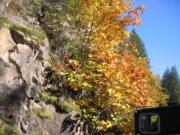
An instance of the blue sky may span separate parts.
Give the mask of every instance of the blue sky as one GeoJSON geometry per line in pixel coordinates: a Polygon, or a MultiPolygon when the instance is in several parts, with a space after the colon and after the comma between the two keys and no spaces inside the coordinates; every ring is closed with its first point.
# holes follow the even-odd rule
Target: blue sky
{"type": "Polygon", "coordinates": [[[145,7],[145,11],[142,17],[143,24],[135,28],[137,32],[140,36],[144,43],[150,59],[152,69],[154,73],[154,74],[158,74],[162,76],[162,75],[167,67],[176,66],[179,72],[180,72],[180,0],[134,0],[136,3],[136,5],[144,5],[145,7]]]}

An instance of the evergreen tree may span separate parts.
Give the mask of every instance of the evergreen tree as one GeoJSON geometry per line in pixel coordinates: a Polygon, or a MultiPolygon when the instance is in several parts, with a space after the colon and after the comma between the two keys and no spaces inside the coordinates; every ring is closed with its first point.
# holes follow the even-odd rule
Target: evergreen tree
{"type": "Polygon", "coordinates": [[[146,49],[145,50],[145,46],[143,42],[140,37],[135,30],[134,28],[132,31],[132,35],[130,36],[130,40],[133,45],[135,45],[138,51],[137,55],[136,53],[137,57],[146,58],[149,64],[149,60],[146,49]]]}
{"type": "Polygon", "coordinates": [[[167,88],[168,88],[169,84],[169,76],[170,72],[169,68],[167,68],[164,73],[161,81],[163,89],[166,91],[164,92],[169,92],[167,88]]]}
{"type": "Polygon", "coordinates": [[[170,69],[172,70],[167,69],[164,74],[162,80],[162,86],[164,90],[168,93],[170,97],[169,99],[169,103],[170,105],[173,104],[180,104],[180,86],[179,75],[177,70],[175,66],[174,66],[170,69]]]}

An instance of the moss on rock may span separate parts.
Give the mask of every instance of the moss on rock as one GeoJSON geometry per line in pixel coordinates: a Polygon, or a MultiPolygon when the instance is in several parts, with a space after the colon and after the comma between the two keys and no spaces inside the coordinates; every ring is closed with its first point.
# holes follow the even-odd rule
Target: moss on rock
{"type": "Polygon", "coordinates": [[[42,92],[41,95],[42,100],[49,104],[51,104],[55,106],[57,110],[62,111],[68,113],[74,111],[78,112],[79,114],[81,111],[80,106],[78,106],[78,105],[71,101],[65,101],[61,100],[55,96],[48,95],[48,93],[44,92],[42,92]]]}
{"type": "Polygon", "coordinates": [[[33,27],[35,26],[28,24],[30,25],[25,24],[27,25],[21,25],[10,22],[8,18],[6,17],[0,17],[0,27],[6,28],[22,32],[26,35],[33,39],[34,40],[39,44],[42,45],[44,44],[44,40],[46,37],[46,35],[43,30],[39,27],[33,27]]]}
{"type": "Polygon", "coordinates": [[[0,135],[19,135],[20,133],[19,129],[14,125],[5,121],[1,119],[0,120],[0,135]]]}
{"type": "Polygon", "coordinates": [[[34,111],[39,118],[43,119],[47,119],[51,120],[53,115],[52,112],[51,112],[45,108],[37,108],[35,109],[34,110],[34,111]]]}

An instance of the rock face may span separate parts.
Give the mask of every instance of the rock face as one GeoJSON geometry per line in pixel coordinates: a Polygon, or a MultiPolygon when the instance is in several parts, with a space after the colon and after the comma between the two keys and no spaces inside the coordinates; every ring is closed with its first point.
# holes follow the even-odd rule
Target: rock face
{"type": "Polygon", "coordinates": [[[44,46],[38,45],[35,41],[28,37],[24,33],[14,30],[10,30],[6,28],[1,28],[0,31],[0,117],[9,121],[13,124],[17,126],[18,130],[19,130],[18,135],[81,135],[88,135],[87,128],[79,119],[76,112],[64,113],[57,113],[54,106],[45,104],[40,97],[42,86],[44,79],[42,73],[48,64],[48,41],[44,46]]]}
{"type": "Polygon", "coordinates": [[[7,29],[1,27],[0,32],[0,113],[5,117],[14,116],[12,117],[11,118],[12,122],[16,124],[21,123],[21,118],[19,118],[21,109],[22,110],[24,110],[24,108],[28,108],[30,106],[29,101],[33,101],[36,102],[40,101],[39,96],[39,91],[41,86],[41,82],[43,82],[41,74],[43,72],[45,65],[45,61],[48,59],[42,53],[48,51],[46,46],[40,46],[30,39],[18,32],[13,32],[7,29]]]}
{"type": "Polygon", "coordinates": [[[11,0],[0,0],[0,16],[2,16],[5,9],[8,5],[10,1],[11,0]]]}
{"type": "Polygon", "coordinates": [[[19,71],[18,71],[16,63],[12,63],[15,62],[11,60],[11,53],[15,47],[16,45],[12,39],[11,36],[10,31],[6,29],[1,29],[0,32],[0,79],[0,93],[1,91],[0,97],[1,95],[0,99],[2,100],[0,103],[2,108],[3,107],[8,107],[12,105],[8,102],[11,102],[11,100],[14,105],[13,98],[11,97],[18,98],[17,103],[18,105],[21,99],[22,101],[26,92],[23,90],[25,86],[24,85],[23,78],[21,78],[19,71]],[[6,105],[7,103],[8,105],[8,106],[6,105]],[[20,93],[22,94],[17,94],[20,93]],[[3,100],[6,99],[8,100],[3,100]]]}
{"type": "Polygon", "coordinates": [[[24,37],[19,32],[15,33],[16,35],[9,30],[7,29],[2,28],[1,30],[0,28],[0,79],[1,77],[0,83],[0,88],[7,87],[9,88],[9,90],[10,91],[1,89],[1,92],[5,94],[7,91],[7,97],[16,91],[20,91],[29,98],[34,98],[36,97],[38,92],[38,88],[42,79],[41,74],[45,67],[44,62],[46,59],[42,54],[42,49],[46,48],[38,45],[39,44],[36,45],[31,41],[24,39],[24,44],[22,44],[22,39],[20,38],[15,40],[19,40],[20,41],[15,43],[13,39],[17,38],[19,33],[19,36],[20,37],[24,37]],[[33,47],[36,46],[38,47],[33,47]]]}
{"type": "Polygon", "coordinates": [[[0,15],[1,17],[4,13],[6,9],[9,5],[11,3],[22,5],[24,5],[28,3],[29,2],[31,1],[29,0],[0,0],[0,15]]]}
{"type": "MultiPolygon", "coordinates": [[[[41,29],[39,26],[39,22],[31,16],[25,16],[25,14],[22,15],[13,11],[7,11],[12,8],[10,7],[17,8],[19,3],[21,5],[27,4],[31,0],[0,0],[0,135],[1,135],[1,129],[2,121],[9,123],[18,128],[18,133],[10,132],[7,133],[3,132],[2,135],[93,135],[93,133],[89,133],[87,125],[80,121],[80,119],[76,112],[64,113],[59,113],[53,105],[48,105],[41,99],[40,95],[44,87],[42,85],[45,79],[42,74],[45,68],[49,65],[48,61],[49,47],[49,43],[47,38],[43,39],[43,46],[36,40],[42,37],[41,32],[35,33],[39,31],[33,31],[37,29],[41,29]],[[1,19],[5,19],[4,18],[8,19],[10,23],[7,27],[3,26],[1,28],[1,19]],[[13,27],[9,27],[11,23],[13,27]],[[38,35],[40,37],[35,37],[38,35]],[[11,7],[7,6],[11,5],[11,7]],[[31,28],[33,25],[33,29],[31,28]]],[[[60,44],[58,39],[56,42],[52,37],[53,43],[60,44]]]]}

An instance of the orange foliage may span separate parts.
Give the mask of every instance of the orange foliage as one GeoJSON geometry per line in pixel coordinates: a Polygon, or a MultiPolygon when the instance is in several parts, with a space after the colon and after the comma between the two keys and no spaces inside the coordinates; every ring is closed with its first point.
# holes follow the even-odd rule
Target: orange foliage
{"type": "MultiPolygon", "coordinates": [[[[152,90],[154,86],[152,83],[153,76],[150,69],[146,66],[147,62],[145,59],[135,57],[130,51],[126,50],[119,51],[119,45],[125,43],[129,36],[130,32],[127,31],[126,26],[131,25],[140,25],[140,19],[139,14],[144,11],[142,6],[135,9],[132,8],[133,4],[132,2],[125,0],[77,0],[80,8],[80,11],[76,17],[80,24],[79,29],[84,30],[86,33],[82,39],[84,44],[86,45],[86,55],[83,55],[83,62],[71,57],[65,65],[63,71],[59,68],[53,68],[58,72],[64,72],[64,78],[66,78],[66,85],[70,86],[72,89],[81,93],[81,97],[77,100],[83,111],[84,118],[90,120],[92,125],[99,130],[105,131],[115,125],[122,129],[124,133],[133,133],[133,112],[137,109],[145,107],[152,107],[158,105],[154,98],[152,90]]],[[[160,97],[164,98],[163,93],[160,97]]],[[[127,45],[132,45],[127,42],[127,45]]],[[[162,93],[160,90],[158,93],[162,93]]]]}

